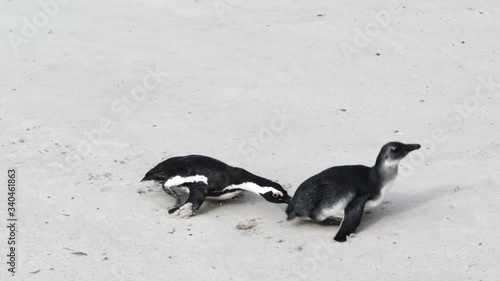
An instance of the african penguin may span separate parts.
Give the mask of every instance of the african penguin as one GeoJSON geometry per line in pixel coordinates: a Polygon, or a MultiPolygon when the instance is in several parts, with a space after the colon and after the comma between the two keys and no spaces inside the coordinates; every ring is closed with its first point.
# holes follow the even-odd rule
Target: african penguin
{"type": "Polygon", "coordinates": [[[398,171],[398,164],[408,153],[421,147],[419,144],[405,144],[397,142],[390,142],[383,146],[373,167],[368,167],[359,165],[353,166],[338,166],[330,168],[309,178],[299,186],[286,210],[288,221],[296,217],[308,218],[319,223],[332,224],[340,224],[340,228],[333,240],[344,242],[350,234],[354,233],[360,222],[364,209],[375,207],[381,203],[390,185],[396,178],[398,171]]]}
{"type": "Polygon", "coordinates": [[[169,211],[170,214],[175,213],[179,216],[184,217],[190,217],[199,209],[205,198],[220,200],[225,200],[233,197],[245,190],[258,194],[268,201],[274,203],[289,203],[291,198],[280,184],[259,176],[253,174],[241,168],[233,167],[213,158],[200,155],[190,155],[188,156],[174,157],[161,162],[152,169],[148,171],[142,181],[153,180],[163,185],[163,190],[176,199],[176,206],[169,211]],[[190,193],[185,203],[181,204],[179,194],[172,188],[183,188],[190,193]]]}

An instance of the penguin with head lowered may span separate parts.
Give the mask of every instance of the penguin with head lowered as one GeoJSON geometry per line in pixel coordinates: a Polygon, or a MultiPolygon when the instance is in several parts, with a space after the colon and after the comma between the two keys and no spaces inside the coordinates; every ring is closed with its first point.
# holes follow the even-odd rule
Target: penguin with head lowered
{"type": "Polygon", "coordinates": [[[340,224],[340,228],[333,240],[344,242],[350,234],[354,233],[360,222],[364,209],[373,208],[381,203],[388,189],[397,176],[399,161],[412,151],[420,148],[420,144],[405,144],[397,142],[390,142],[383,146],[373,167],[368,167],[360,165],[348,166],[338,166],[330,168],[309,178],[299,186],[286,210],[289,220],[300,217],[326,224],[340,224]]]}
{"type": "Polygon", "coordinates": [[[147,181],[152,180],[162,184],[164,191],[176,199],[176,206],[168,211],[170,214],[175,213],[179,216],[184,217],[189,217],[194,215],[206,198],[218,200],[225,200],[233,197],[246,190],[258,194],[268,201],[274,203],[289,203],[291,198],[286,191],[280,184],[259,176],[253,174],[241,168],[230,166],[216,159],[210,157],[199,155],[183,156],[170,158],[160,163],[150,170],[146,174],[142,181],[147,181]],[[182,188],[189,193],[188,197],[184,204],[181,204],[180,197],[173,188],[182,188]]]}

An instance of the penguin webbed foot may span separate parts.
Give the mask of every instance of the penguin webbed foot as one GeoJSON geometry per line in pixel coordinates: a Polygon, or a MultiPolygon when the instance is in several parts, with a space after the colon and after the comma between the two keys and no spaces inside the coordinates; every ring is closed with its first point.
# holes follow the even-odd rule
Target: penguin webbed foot
{"type": "Polygon", "coordinates": [[[329,217],[324,220],[320,222],[319,223],[323,225],[340,225],[342,221],[342,219],[341,218],[333,217],[329,217]]]}

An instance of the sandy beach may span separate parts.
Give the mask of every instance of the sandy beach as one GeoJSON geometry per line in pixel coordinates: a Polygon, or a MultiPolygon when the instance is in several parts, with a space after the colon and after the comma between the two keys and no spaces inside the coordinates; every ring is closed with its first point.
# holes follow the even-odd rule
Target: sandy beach
{"type": "Polygon", "coordinates": [[[116,0],[97,2],[79,0],[4,1],[0,3],[0,129],[1,170],[0,215],[8,227],[8,169],[16,169],[15,276],[9,270],[9,230],[0,231],[1,280],[448,280],[500,280],[499,264],[500,136],[500,3],[496,1],[355,1],[230,1],[224,0],[168,1],[116,0]],[[350,164],[373,165],[381,146],[390,141],[422,144],[422,148],[402,161],[396,183],[381,205],[364,216],[356,235],[344,244],[332,241],[339,227],[286,219],[285,204],[272,204],[252,193],[224,202],[206,201],[197,215],[186,220],[167,214],[175,201],[153,182],[139,182],[150,168],[171,156],[205,154],[283,184],[291,195],[304,180],[328,167],[350,164]],[[251,228],[236,227],[251,220],[251,228]]]}

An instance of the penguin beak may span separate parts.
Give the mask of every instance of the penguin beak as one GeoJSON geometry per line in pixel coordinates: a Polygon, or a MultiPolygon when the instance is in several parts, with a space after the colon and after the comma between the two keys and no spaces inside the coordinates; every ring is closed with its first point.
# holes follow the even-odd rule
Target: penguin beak
{"type": "Polygon", "coordinates": [[[411,151],[419,149],[422,146],[419,144],[407,144],[406,143],[405,148],[408,151],[406,152],[411,152],[411,151]]]}
{"type": "Polygon", "coordinates": [[[292,198],[292,197],[287,194],[285,194],[282,199],[284,203],[289,204],[291,202],[292,198]]]}

